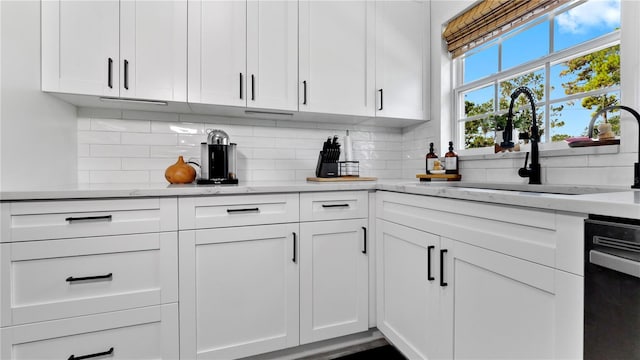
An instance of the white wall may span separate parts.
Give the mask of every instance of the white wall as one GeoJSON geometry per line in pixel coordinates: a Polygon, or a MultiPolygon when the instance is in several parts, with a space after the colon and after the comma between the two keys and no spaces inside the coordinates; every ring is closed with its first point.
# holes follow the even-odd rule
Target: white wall
{"type": "Polygon", "coordinates": [[[13,1],[1,0],[0,4],[1,22],[1,73],[0,152],[0,190],[24,187],[37,187],[41,186],[74,183],[77,177],[76,162],[76,108],[40,91],[40,1],[35,0],[13,1]]]}
{"type": "MultiPolygon", "coordinates": [[[[424,155],[428,150],[428,142],[435,142],[441,156],[446,150],[439,144],[446,144],[453,136],[450,125],[451,103],[451,62],[444,47],[444,42],[441,37],[443,26],[453,17],[476,2],[472,0],[442,1],[432,0],[431,5],[431,18],[432,114],[430,122],[413,128],[407,128],[403,133],[403,140],[407,144],[403,149],[403,175],[408,178],[424,172],[424,155]]],[[[554,154],[550,157],[541,156],[542,183],[559,184],[611,185],[630,186],[633,182],[633,164],[638,158],[638,125],[633,117],[623,111],[621,125],[622,130],[620,152],[612,154],[603,154],[603,149],[596,149],[575,151],[569,150],[554,154]]],[[[622,0],[621,74],[622,103],[635,109],[640,109],[640,39],[637,35],[640,31],[640,1],[622,0]]],[[[483,157],[462,157],[460,163],[463,180],[486,182],[525,182],[529,180],[517,177],[517,169],[523,166],[524,154],[497,154],[483,157]]],[[[585,119],[586,125],[589,119],[585,119]]]]}
{"type": "Polygon", "coordinates": [[[303,180],[314,175],[318,154],[328,136],[339,135],[341,144],[346,129],[350,129],[355,159],[360,161],[360,175],[384,178],[399,178],[402,170],[401,153],[402,134],[400,129],[315,123],[298,123],[260,119],[243,119],[179,114],[89,109],[79,110],[78,127],[78,179],[80,183],[99,183],[166,182],[163,171],[182,154],[186,162],[189,158],[200,159],[199,144],[206,141],[206,129],[217,128],[229,133],[230,141],[238,144],[238,176],[241,181],[254,180],[274,181],[303,180]]]}

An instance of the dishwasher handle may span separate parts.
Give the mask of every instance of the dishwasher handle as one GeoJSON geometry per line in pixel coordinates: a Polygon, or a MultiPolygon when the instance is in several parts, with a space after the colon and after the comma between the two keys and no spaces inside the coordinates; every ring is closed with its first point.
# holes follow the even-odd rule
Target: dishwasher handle
{"type": "Polygon", "coordinates": [[[589,262],[596,265],[619,272],[624,273],[628,275],[640,278],[640,262],[638,262],[613,255],[594,250],[590,250],[589,255],[589,262]]]}

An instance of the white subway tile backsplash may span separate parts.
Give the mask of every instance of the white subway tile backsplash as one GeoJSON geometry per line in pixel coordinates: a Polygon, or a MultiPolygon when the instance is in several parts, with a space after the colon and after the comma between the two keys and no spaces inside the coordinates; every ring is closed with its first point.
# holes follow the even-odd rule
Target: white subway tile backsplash
{"type": "Polygon", "coordinates": [[[150,133],[150,121],[142,120],[131,120],[111,119],[91,118],[91,130],[98,131],[106,131],[129,132],[137,132],[150,133]]]}
{"type": "Polygon", "coordinates": [[[91,183],[146,183],[150,182],[150,177],[148,171],[91,171],[89,181],[91,183]]]}
{"type": "Polygon", "coordinates": [[[122,168],[121,162],[122,164],[121,158],[106,158],[84,157],[80,157],[78,160],[78,170],[121,170],[122,168]]]}
{"type": "MultiPolygon", "coordinates": [[[[173,158],[122,158],[122,170],[166,170],[166,168],[176,163],[178,157],[173,158]]],[[[183,160],[188,161],[188,158],[183,160]]]]}
{"type": "Polygon", "coordinates": [[[77,125],[77,129],[80,131],[84,130],[86,131],[91,129],[91,119],[89,118],[83,117],[79,117],[78,120],[77,125]]]}
{"type": "Polygon", "coordinates": [[[90,144],[90,155],[93,157],[142,157],[149,156],[149,146],[139,145],[112,145],[90,144]]]}
{"type": "Polygon", "coordinates": [[[209,116],[164,114],[154,119],[153,113],[120,111],[106,112],[89,109],[81,109],[78,121],[78,150],[79,162],[78,181],[83,183],[110,182],[163,182],[165,169],[182,155],[186,161],[200,161],[200,143],[206,141],[206,129],[220,129],[228,133],[231,141],[238,144],[238,175],[241,180],[303,180],[307,177],[314,176],[319,151],[327,137],[337,135],[342,144],[346,128],[350,129],[354,150],[354,160],[361,160],[361,176],[396,177],[402,176],[403,136],[400,130],[365,126],[343,126],[310,122],[298,123],[290,121],[226,118],[209,116]]]}
{"type": "Polygon", "coordinates": [[[80,157],[87,157],[91,156],[90,153],[90,145],[88,144],[84,144],[78,143],[77,150],[77,156],[80,157]]]}
{"type": "Polygon", "coordinates": [[[200,135],[205,136],[204,128],[204,124],[200,123],[193,123],[171,122],[151,121],[151,133],[171,133],[189,135],[200,135]]]}
{"type": "Polygon", "coordinates": [[[128,144],[159,145],[178,145],[178,135],[176,134],[136,133],[132,133],[126,132],[121,134],[121,144],[128,144]]]}
{"type": "Polygon", "coordinates": [[[208,141],[206,135],[200,134],[196,135],[192,135],[178,134],[177,137],[178,144],[181,146],[186,146],[199,147],[201,143],[208,141]]]}
{"type": "Polygon", "coordinates": [[[120,144],[120,132],[94,131],[78,131],[77,136],[77,140],[79,144],[120,144]]]}
{"type": "Polygon", "coordinates": [[[150,148],[150,156],[155,158],[162,157],[176,158],[180,155],[182,155],[186,161],[188,157],[200,157],[200,148],[193,146],[159,146],[152,145],[150,148]]]}

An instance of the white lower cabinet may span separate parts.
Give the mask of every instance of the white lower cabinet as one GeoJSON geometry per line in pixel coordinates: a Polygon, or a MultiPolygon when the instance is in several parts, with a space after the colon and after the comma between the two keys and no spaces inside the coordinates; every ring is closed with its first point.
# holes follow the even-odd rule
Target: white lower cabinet
{"type": "MultiPolygon", "coordinates": [[[[583,310],[583,278],[579,272],[564,271],[565,268],[577,270],[573,256],[567,253],[567,244],[580,244],[581,227],[569,232],[569,226],[581,226],[580,216],[519,208],[505,210],[499,206],[447,199],[429,198],[400,194],[378,193],[376,229],[377,307],[378,329],[409,359],[578,359],[582,357],[583,310]],[[522,252],[519,242],[532,248],[529,252],[522,252]],[[490,224],[503,220],[499,231],[490,224]],[[476,212],[480,206],[484,212],[476,212]]],[[[581,253],[578,245],[573,249],[581,253]]]]}
{"type": "Polygon", "coordinates": [[[304,344],[368,330],[368,262],[366,230],[367,226],[367,219],[353,219],[349,220],[306,222],[300,223],[300,343],[304,344]]]}
{"type": "Polygon", "coordinates": [[[180,266],[180,359],[210,358],[227,359],[243,357],[295,346],[299,343],[299,255],[298,223],[237,227],[183,231],[179,235],[180,266]]]}
{"type": "Polygon", "coordinates": [[[179,358],[178,343],[178,305],[174,303],[162,305],[51,321],[8,327],[0,329],[0,358],[7,360],[64,359],[107,358],[115,360],[120,359],[175,359],[179,358]]]}
{"type": "Polygon", "coordinates": [[[446,251],[443,258],[445,266],[443,281],[448,285],[441,288],[441,314],[440,329],[444,336],[438,343],[443,346],[437,357],[465,359],[560,359],[578,359],[582,357],[582,307],[583,277],[538,264],[450,239],[442,238],[441,248],[446,251]]]}
{"type": "Polygon", "coordinates": [[[408,359],[435,358],[440,330],[439,303],[439,273],[439,263],[436,253],[440,240],[438,236],[393,223],[378,219],[376,225],[377,232],[376,236],[377,298],[377,310],[378,328],[408,359]]]}

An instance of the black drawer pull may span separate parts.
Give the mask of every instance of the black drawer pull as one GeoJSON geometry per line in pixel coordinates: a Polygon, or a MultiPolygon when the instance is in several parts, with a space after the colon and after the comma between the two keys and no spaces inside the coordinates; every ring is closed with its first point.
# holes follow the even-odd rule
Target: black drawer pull
{"type": "Polygon", "coordinates": [[[78,217],[68,217],[64,220],[66,221],[72,223],[70,222],[87,221],[112,221],[112,215],[106,215],[104,216],[98,216],[78,217]]]}
{"type": "Polygon", "coordinates": [[[348,207],[351,205],[347,204],[322,204],[322,207],[325,208],[343,207],[348,207]]]}
{"type": "Polygon", "coordinates": [[[307,105],[307,80],[303,81],[303,105],[307,105]]]}
{"type": "Polygon", "coordinates": [[[113,60],[112,58],[108,58],[108,86],[109,88],[113,88],[112,80],[113,78],[112,72],[113,64],[113,60]]]}
{"type": "Polygon", "coordinates": [[[293,255],[292,260],[295,264],[297,261],[296,257],[297,253],[297,235],[294,231],[293,234],[293,255]]]}
{"type": "Polygon", "coordinates": [[[259,208],[243,208],[239,209],[227,209],[227,213],[247,212],[259,212],[259,208]]]}
{"type": "Polygon", "coordinates": [[[363,254],[367,254],[367,228],[363,226],[362,228],[364,233],[364,249],[362,251],[363,254]]]}
{"type": "Polygon", "coordinates": [[[435,249],[435,246],[428,246],[427,250],[428,250],[427,254],[428,256],[427,261],[428,259],[427,270],[427,277],[428,281],[432,281],[436,279],[433,276],[432,278],[431,267],[431,258],[432,250],[435,249]]]}
{"type": "Polygon", "coordinates": [[[442,250],[440,250],[440,286],[444,287],[448,286],[448,283],[444,281],[444,256],[447,252],[446,248],[442,250]]]}
{"type": "Polygon", "coordinates": [[[243,74],[241,73],[239,73],[239,98],[242,99],[243,99],[243,74]]]}
{"type": "Polygon", "coordinates": [[[113,277],[113,273],[108,273],[110,274],[94,276],[82,277],[73,277],[71,276],[66,279],[67,282],[83,281],[94,280],[107,280],[111,281],[113,277]]]}
{"type": "Polygon", "coordinates": [[[378,110],[383,110],[383,89],[379,89],[380,97],[380,106],[378,110]]]}
{"type": "Polygon", "coordinates": [[[124,62],[124,88],[127,90],[129,90],[129,61],[125,59],[124,62]]]}
{"type": "Polygon", "coordinates": [[[92,358],[96,357],[112,355],[114,351],[113,347],[110,348],[110,349],[104,352],[101,352],[92,354],[77,356],[73,355],[69,356],[68,360],[79,360],[92,358]]]}
{"type": "Polygon", "coordinates": [[[255,101],[255,77],[252,73],[251,78],[251,100],[254,101],[255,101]]]}

